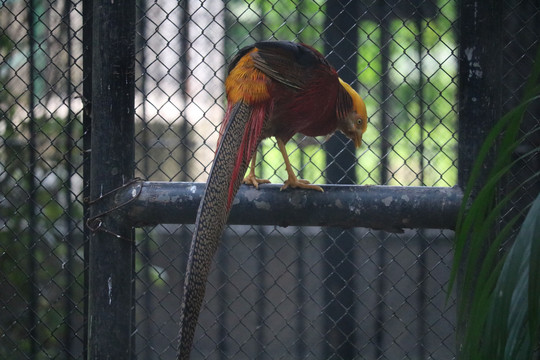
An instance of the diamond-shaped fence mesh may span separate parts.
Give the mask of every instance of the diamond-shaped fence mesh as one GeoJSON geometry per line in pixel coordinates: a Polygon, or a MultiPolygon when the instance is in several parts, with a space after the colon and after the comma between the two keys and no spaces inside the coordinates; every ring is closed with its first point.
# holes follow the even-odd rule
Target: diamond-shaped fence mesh
{"type": "MultiPolygon", "coordinates": [[[[180,0],[176,2],[138,0],[136,28],[135,175],[148,180],[201,182],[207,179],[225,109],[224,82],[228,61],[239,48],[259,40],[278,39],[304,42],[320,50],[366,101],[370,122],[361,148],[356,150],[339,134],[329,139],[297,136],[287,145],[294,170],[313,183],[454,187],[457,183],[458,5],[455,0],[411,1],[400,0],[342,1],[305,0],[245,1],[180,0]]],[[[401,235],[374,230],[309,227],[230,226],[226,230],[211,273],[192,358],[320,359],[335,358],[451,358],[455,356],[455,307],[452,295],[446,303],[446,290],[452,259],[452,230],[408,230],[401,235]]],[[[83,1],[50,2],[3,0],[0,18],[0,359],[81,358],[85,355],[87,246],[83,222],[83,105],[83,55],[92,48],[83,40],[83,1]]],[[[193,226],[160,225],[136,230],[135,307],[135,354],[142,359],[173,359],[175,354],[185,264],[193,226]]],[[[531,1],[509,1],[504,2],[503,105],[506,110],[518,103],[540,36],[539,6],[531,1]]],[[[259,148],[258,175],[280,184],[287,176],[275,142],[269,138],[259,148]]],[[[538,162],[523,162],[511,182],[538,170],[538,162]]],[[[531,109],[524,132],[538,124],[538,110],[531,109]]],[[[531,136],[530,147],[539,142],[531,136]]]]}

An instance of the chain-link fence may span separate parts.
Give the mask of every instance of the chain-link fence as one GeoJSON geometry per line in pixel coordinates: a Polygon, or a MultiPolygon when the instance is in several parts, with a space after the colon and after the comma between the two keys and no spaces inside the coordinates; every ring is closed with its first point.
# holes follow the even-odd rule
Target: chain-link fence
{"type": "MultiPolygon", "coordinates": [[[[228,59],[241,47],[263,39],[302,41],[320,50],[366,101],[370,120],[363,147],[356,151],[342,136],[316,139],[297,136],[287,145],[293,167],[305,178],[314,183],[451,187],[458,182],[458,5],[456,1],[330,1],[314,0],[240,1],[180,0],[176,2],[138,0],[136,9],[135,174],[147,180],[199,182],[206,181],[225,108],[224,83],[228,59]]],[[[256,226],[228,226],[215,260],[196,337],[193,358],[345,358],[452,358],[455,353],[455,311],[453,294],[447,300],[445,291],[452,259],[452,230],[408,230],[400,234],[368,229],[256,226]]],[[[0,160],[0,359],[81,358],[86,353],[88,244],[82,221],[88,174],[82,169],[89,152],[83,144],[85,106],[83,58],[92,50],[92,43],[83,38],[84,25],[90,18],[91,3],[63,1],[51,2],[7,0],[2,5],[0,43],[0,160]]],[[[185,265],[193,226],[160,225],[136,230],[135,289],[135,354],[142,359],[174,359],[185,265]]],[[[540,8],[532,1],[504,1],[503,75],[503,111],[517,103],[540,37],[540,8]]],[[[265,140],[259,149],[259,175],[279,184],[287,177],[274,140],[265,140]]],[[[539,170],[537,161],[524,162],[515,177],[539,170]]],[[[538,112],[531,111],[527,125],[531,128],[539,122],[538,112]]],[[[531,198],[539,190],[533,186],[522,195],[531,198]]],[[[530,146],[538,146],[538,139],[530,138],[530,146]]]]}
{"type": "Polygon", "coordinates": [[[82,28],[81,5],[70,2],[2,1],[0,15],[0,177],[0,359],[13,359],[69,357],[80,357],[85,326],[83,305],[84,285],[84,261],[82,211],[81,127],[82,61],[82,28]]]}

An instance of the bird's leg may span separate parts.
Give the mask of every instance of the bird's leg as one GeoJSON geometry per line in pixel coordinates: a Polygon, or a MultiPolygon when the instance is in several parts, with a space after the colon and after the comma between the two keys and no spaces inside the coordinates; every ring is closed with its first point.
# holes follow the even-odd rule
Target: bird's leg
{"type": "Polygon", "coordinates": [[[257,155],[257,151],[256,150],[252,158],[251,163],[250,170],[247,176],[243,179],[243,183],[250,185],[250,184],[254,186],[257,190],[259,184],[270,183],[270,181],[265,179],[260,179],[256,178],[255,173],[256,159],[257,155]]]}
{"type": "Polygon", "coordinates": [[[281,188],[282,191],[288,187],[295,188],[300,188],[311,189],[319,191],[324,192],[320,186],[310,184],[309,181],[297,178],[292,169],[288,156],[285,145],[283,141],[277,138],[277,143],[280,150],[284,159],[285,164],[288,175],[288,179],[284,183],[284,184],[281,188]]]}

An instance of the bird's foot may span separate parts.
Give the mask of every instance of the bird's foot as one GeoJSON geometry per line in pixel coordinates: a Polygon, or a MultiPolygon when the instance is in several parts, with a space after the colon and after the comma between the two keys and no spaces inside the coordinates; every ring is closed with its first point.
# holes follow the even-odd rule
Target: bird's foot
{"type": "Polygon", "coordinates": [[[258,179],[254,174],[250,174],[243,179],[243,183],[249,185],[253,185],[257,190],[259,184],[263,184],[270,183],[270,181],[266,179],[258,179]]]}
{"type": "Polygon", "coordinates": [[[320,186],[311,184],[307,180],[294,178],[289,177],[289,179],[285,181],[283,186],[281,187],[280,191],[285,189],[289,187],[294,188],[299,188],[315,190],[322,192],[324,192],[324,191],[320,186]]]}

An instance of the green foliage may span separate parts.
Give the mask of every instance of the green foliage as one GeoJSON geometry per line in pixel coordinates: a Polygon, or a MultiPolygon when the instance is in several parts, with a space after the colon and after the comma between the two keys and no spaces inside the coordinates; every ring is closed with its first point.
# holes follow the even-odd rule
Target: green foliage
{"type": "MultiPolygon", "coordinates": [[[[450,290],[456,281],[460,268],[462,272],[458,303],[458,348],[462,359],[531,359],[537,343],[539,316],[538,308],[540,269],[538,257],[540,253],[540,196],[531,207],[522,209],[522,213],[502,223],[502,214],[514,197],[527,182],[538,181],[539,173],[534,174],[522,184],[511,190],[500,199],[498,193],[501,183],[519,161],[539,153],[536,148],[512,161],[514,150],[529,135],[518,137],[523,116],[529,105],[540,98],[540,48],[533,71],[527,85],[522,103],[500,119],[488,135],[479,153],[466,188],[456,230],[456,239],[454,261],[450,284],[450,290]],[[514,229],[528,209],[528,214],[509,251],[504,254],[504,246],[511,238],[514,229]],[[486,177],[484,165],[496,144],[497,149],[491,169],[486,177]],[[484,178],[486,182],[474,195],[477,183],[484,178]]],[[[538,125],[532,132],[540,131],[538,125]]]]}
{"type": "Polygon", "coordinates": [[[486,334],[496,346],[481,347],[483,358],[490,359],[526,359],[531,358],[536,344],[539,316],[537,308],[539,296],[538,285],[538,278],[540,272],[537,266],[538,260],[538,253],[540,234],[540,194],[530,209],[526,218],[504,263],[494,291],[494,295],[487,316],[487,330],[486,334]]]}
{"type": "Polygon", "coordinates": [[[229,26],[227,32],[232,44],[231,48],[226,49],[226,54],[230,57],[241,47],[251,44],[255,41],[273,39],[299,41],[314,45],[317,47],[317,41],[322,33],[325,16],[321,10],[324,5],[324,0],[290,1],[281,1],[253,0],[249,1],[239,0],[228,0],[226,5],[229,10],[227,14],[229,26]]]}

